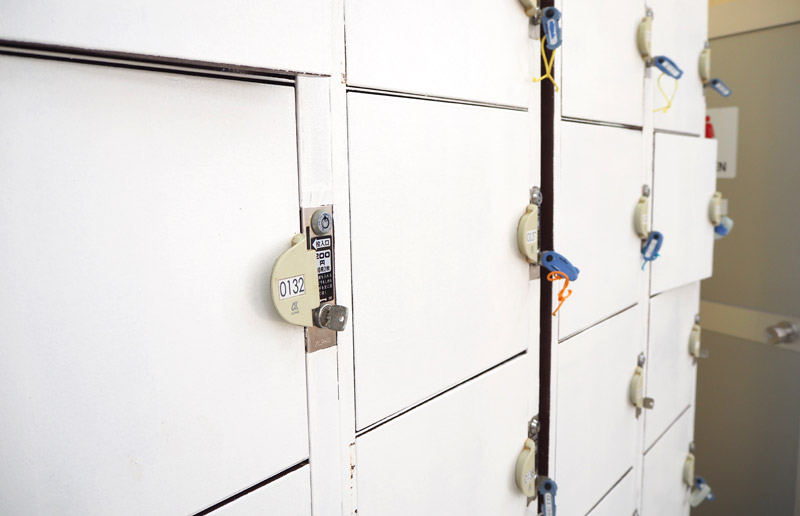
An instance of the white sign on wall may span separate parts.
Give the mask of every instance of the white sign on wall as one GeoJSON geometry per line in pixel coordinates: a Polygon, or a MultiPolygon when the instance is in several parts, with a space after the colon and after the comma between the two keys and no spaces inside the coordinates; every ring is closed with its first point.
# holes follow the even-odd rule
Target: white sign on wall
{"type": "Polygon", "coordinates": [[[726,107],[724,108],[711,108],[707,110],[707,114],[714,129],[715,137],[718,141],[717,174],[717,178],[735,178],[737,165],[738,125],[738,107],[726,107]]]}

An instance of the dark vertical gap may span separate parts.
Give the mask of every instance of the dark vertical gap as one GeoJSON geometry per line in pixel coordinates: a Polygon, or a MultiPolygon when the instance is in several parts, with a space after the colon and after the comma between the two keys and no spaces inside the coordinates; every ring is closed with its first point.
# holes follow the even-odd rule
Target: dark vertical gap
{"type": "MultiPolygon", "coordinates": [[[[552,306],[552,283],[547,280],[542,270],[541,287],[540,320],[540,366],[539,413],[540,429],[538,441],[539,454],[539,474],[549,475],[550,444],[549,439],[551,422],[550,411],[551,383],[551,347],[553,327],[552,306]]],[[[554,89],[551,81],[541,81],[541,162],[540,167],[543,202],[540,210],[541,230],[541,249],[546,250],[554,250],[553,233],[553,210],[554,138],[554,89]]],[[[554,0],[542,0],[541,8],[554,6],[554,0]]],[[[547,60],[551,58],[552,51],[546,50],[547,60]]],[[[540,61],[541,73],[544,73],[543,65],[540,61]]]]}

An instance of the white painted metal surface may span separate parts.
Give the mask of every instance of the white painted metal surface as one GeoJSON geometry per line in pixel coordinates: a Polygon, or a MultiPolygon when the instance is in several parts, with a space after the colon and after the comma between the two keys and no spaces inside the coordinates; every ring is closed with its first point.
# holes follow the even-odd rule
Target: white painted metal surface
{"type": "MultiPolygon", "coordinates": [[[[693,0],[650,0],[654,13],[652,50],[654,55],[665,55],[674,61],[683,71],[671,109],[665,114],[661,112],[654,113],[655,128],[676,131],[698,135],[704,135],[705,112],[705,102],[704,91],[698,68],[699,57],[707,38],[708,16],[708,2],[693,0]]],[[[666,101],[658,89],[657,80],[661,72],[657,68],[653,68],[650,82],[653,89],[654,109],[666,105],[666,101]]],[[[671,95],[675,86],[675,80],[665,75],[661,82],[667,96],[671,95]]]]}
{"type": "Polygon", "coordinates": [[[363,428],[458,383],[526,349],[538,336],[538,313],[530,299],[538,296],[538,289],[530,289],[528,265],[517,249],[516,225],[528,202],[530,187],[538,180],[529,164],[528,118],[526,112],[365,94],[350,93],[348,100],[353,282],[353,315],[357,428],[363,428]]]}
{"type": "Polygon", "coordinates": [[[638,305],[558,345],[557,408],[555,426],[555,479],[558,483],[558,514],[571,515],[585,515],[635,464],[637,450],[635,444],[638,434],[636,413],[629,397],[629,387],[643,343],[644,330],[641,310],[638,305]]]}
{"type": "Polygon", "coordinates": [[[3,2],[0,6],[0,39],[15,41],[84,48],[94,51],[112,51],[160,57],[204,61],[303,72],[328,73],[330,69],[331,14],[330,3],[324,0],[308,0],[301,2],[287,2],[244,0],[221,2],[210,0],[77,0],[66,3],[55,0],[32,0],[24,2],[3,2]]]}
{"type": "Polygon", "coordinates": [[[272,263],[298,229],[294,89],[287,87],[2,56],[0,60],[0,191],[4,192],[0,213],[0,305],[4,315],[0,320],[0,418],[3,422],[0,514],[188,514],[207,507],[308,457],[303,330],[283,323],[271,307],[266,286],[272,263]]]}
{"type": "Polygon", "coordinates": [[[655,145],[652,228],[663,233],[664,239],[659,258],[652,263],[651,293],[655,294],[711,276],[713,262],[714,230],[708,214],[708,207],[716,186],[716,140],[666,134],[656,134],[655,145]]]}
{"type": "Polygon", "coordinates": [[[423,0],[409,0],[388,5],[372,0],[346,0],[347,80],[349,85],[525,107],[528,103],[529,82],[539,71],[539,59],[534,55],[532,70],[528,53],[529,23],[522,6],[515,0],[470,0],[456,4],[423,0]]]}
{"type": "Polygon", "coordinates": [[[690,409],[668,430],[644,456],[642,504],[642,515],[653,516],[688,516],[690,512],[688,500],[689,488],[683,480],[683,468],[689,449],[689,445],[693,439],[694,413],[690,409]]]}
{"type": "Polygon", "coordinates": [[[310,467],[305,466],[288,474],[212,512],[213,516],[253,516],[262,515],[299,516],[311,516],[310,467]]]}
{"type": "Polygon", "coordinates": [[[600,502],[587,516],[624,516],[633,515],[637,507],[637,485],[639,478],[636,470],[630,470],[625,476],[600,502]]]}
{"type": "Polygon", "coordinates": [[[646,365],[646,394],[656,401],[655,410],[645,411],[645,448],[649,448],[653,443],[678,417],[686,408],[693,405],[694,391],[697,371],[695,360],[689,353],[689,338],[699,310],[700,284],[696,282],[660,294],[651,300],[650,327],[648,349],[648,359],[646,365]]]}
{"type": "Polygon", "coordinates": [[[357,438],[358,498],[358,514],[362,516],[405,516],[413,514],[522,515],[526,513],[526,498],[514,483],[514,469],[517,457],[527,436],[527,423],[530,417],[528,395],[534,393],[526,356],[521,356],[357,438]]]}
{"type": "Polygon", "coordinates": [[[636,37],[638,26],[645,13],[645,2],[641,0],[626,0],[614,3],[611,9],[607,3],[592,0],[572,0],[564,4],[563,21],[562,71],[561,85],[562,116],[618,123],[639,126],[643,126],[643,93],[645,66],[637,48],[636,37]]]}
{"type": "MultiPolygon", "coordinates": [[[[577,281],[570,284],[573,294],[565,303],[559,313],[559,338],[563,339],[636,303],[640,285],[647,275],[642,271],[641,242],[634,228],[634,210],[642,192],[643,177],[642,164],[642,133],[638,131],[568,122],[561,122],[561,151],[560,188],[556,190],[554,234],[555,250],[563,254],[581,271],[577,281]]],[[[558,289],[562,282],[556,282],[558,289]]]]}

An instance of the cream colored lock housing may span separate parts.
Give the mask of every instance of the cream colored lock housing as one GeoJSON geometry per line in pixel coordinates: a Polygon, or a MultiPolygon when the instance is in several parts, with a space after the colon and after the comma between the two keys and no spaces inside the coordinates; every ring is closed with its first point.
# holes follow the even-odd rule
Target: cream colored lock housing
{"type": "Polygon", "coordinates": [[[526,258],[529,263],[538,263],[539,257],[539,206],[532,203],[527,206],[526,211],[519,220],[517,232],[517,241],[519,250],[526,258]]]}
{"type": "Polygon", "coordinates": [[[688,453],[686,458],[683,469],[683,481],[690,487],[694,487],[695,471],[695,457],[692,453],[688,453]]]}
{"type": "Polygon", "coordinates": [[[641,239],[645,239],[650,235],[649,216],[649,197],[645,195],[642,195],[637,204],[635,209],[634,226],[637,233],[641,239]]]}
{"type": "Polygon", "coordinates": [[[637,33],[637,43],[638,49],[642,58],[648,61],[651,59],[652,29],[653,16],[652,11],[648,10],[647,15],[642,20],[639,25],[637,33]]]}
{"type": "Polygon", "coordinates": [[[717,191],[713,195],[709,204],[709,218],[712,224],[715,226],[719,225],[721,223],[722,215],[722,196],[721,192],[717,191]]]}
{"type": "Polygon", "coordinates": [[[531,438],[525,440],[524,446],[517,459],[515,470],[515,480],[518,487],[526,497],[531,498],[535,497],[537,492],[536,481],[537,477],[536,470],[536,444],[531,438]]]}
{"type": "Polygon", "coordinates": [[[701,79],[704,84],[711,80],[711,49],[706,42],[706,46],[700,55],[698,65],[698,69],[699,75],[701,79]]]}
{"type": "Polygon", "coordinates": [[[690,355],[696,358],[701,358],[701,326],[698,324],[694,324],[692,328],[690,335],[689,342],[689,351],[690,355]]]}
{"type": "Polygon", "coordinates": [[[318,308],[320,304],[316,253],[314,249],[309,249],[306,243],[306,235],[298,234],[292,238],[291,247],[278,257],[274,264],[271,276],[271,289],[272,299],[276,309],[283,319],[292,324],[308,327],[314,326],[313,311],[318,308]]]}

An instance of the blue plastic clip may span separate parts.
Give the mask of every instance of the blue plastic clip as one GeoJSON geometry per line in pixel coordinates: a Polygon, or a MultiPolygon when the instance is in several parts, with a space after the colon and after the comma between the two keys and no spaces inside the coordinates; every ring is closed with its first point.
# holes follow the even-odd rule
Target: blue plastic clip
{"type": "Polygon", "coordinates": [[[733,228],[734,222],[731,218],[727,216],[722,216],[720,224],[714,227],[715,235],[715,239],[719,239],[724,237],[728,235],[733,228]]]}
{"type": "Polygon", "coordinates": [[[560,271],[567,275],[570,281],[576,281],[580,270],[572,264],[562,255],[554,251],[548,251],[542,254],[541,266],[551,272],[560,271]]]}
{"type": "Polygon", "coordinates": [[[557,49],[562,43],[562,35],[560,23],[561,15],[560,11],[554,7],[548,7],[543,10],[542,17],[542,24],[546,38],[546,47],[551,50],[557,49]]]}
{"type": "Polygon", "coordinates": [[[720,79],[714,78],[709,81],[708,85],[723,97],[728,97],[732,94],[732,90],[720,79]]]}
{"type": "Polygon", "coordinates": [[[654,59],[654,63],[657,68],[661,71],[667,75],[676,79],[680,79],[683,73],[676,63],[669,58],[665,56],[656,56],[654,59]]]}
{"type": "Polygon", "coordinates": [[[641,251],[645,263],[644,263],[642,267],[643,271],[647,261],[652,261],[659,257],[659,253],[664,239],[663,234],[657,231],[652,231],[643,245],[641,251]]]}
{"type": "Polygon", "coordinates": [[[556,516],[556,508],[555,497],[557,493],[557,486],[556,482],[548,477],[541,477],[539,481],[538,492],[542,501],[542,512],[543,516],[556,516]]]}
{"type": "MultiPolygon", "coordinates": [[[[695,480],[695,488],[699,490],[701,489],[704,484],[707,485],[707,484],[703,477],[697,476],[695,480]]],[[[705,498],[705,500],[709,501],[713,501],[715,500],[715,496],[713,492],[709,491],[709,493],[705,498]]]]}

